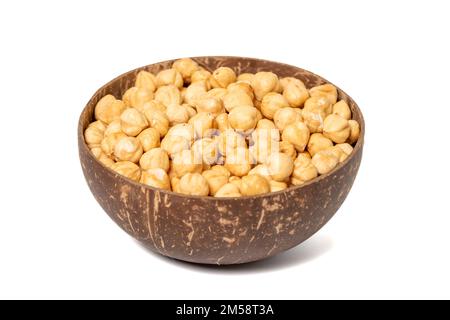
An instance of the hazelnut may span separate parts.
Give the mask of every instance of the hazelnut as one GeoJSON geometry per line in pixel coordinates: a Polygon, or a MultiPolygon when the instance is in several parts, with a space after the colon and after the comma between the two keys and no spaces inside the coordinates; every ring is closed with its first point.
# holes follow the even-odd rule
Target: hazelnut
{"type": "Polygon", "coordinates": [[[210,113],[214,115],[217,115],[224,112],[223,104],[221,99],[216,98],[205,95],[200,98],[196,100],[195,104],[196,108],[199,113],[201,112],[210,113]]]}
{"type": "Polygon", "coordinates": [[[233,91],[229,91],[223,98],[223,104],[226,110],[229,112],[235,108],[235,107],[242,106],[252,106],[253,108],[253,100],[248,94],[241,90],[236,90],[236,89],[233,91]]]}
{"type": "Polygon", "coordinates": [[[291,107],[299,107],[303,106],[304,102],[309,98],[309,93],[305,86],[304,86],[302,82],[300,85],[294,82],[290,82],[292,83],[287,84],[283,91],[283,95],[284,97],[288,102],[291,107]]]}
{"type": "Polygon", "coordinates": [[[125,104],[120,100],[116,100],[114,96],[110,95],[107,95],[99,100],[95,108],[95,119],[100,120],[105,123],[108,124],[115,120],[120,118],[121,113],[125,110],[125,104]]]}
{"type": "Polygon", "coordinates": [[[234,185],[239,189],[237,190],[240,190],[241,182],[241,178],[236,176],[232,176],[228,178],[229,183],[230,183],[234,185]]]}
{"type": "Polygon", "coordinates": [[[211,195],[215,195],[220,188],[224,185],[228,183],[228,176],[222,174],[220,171],[216,170],[211,170],[211,169],[203,172],[202,174],[208,183],[211,195]]]}
{"type": "Polygon", "coordinates": [[[177,87],[178,88],[182,88],[183,86],[183,78],[181,74],[181,73],[174,69],[167,69],[161,71],[156,75],[157,85],[159,87],[165,86],[168,85],[173,85],[177,87]]]}
{"type": "Polygon", "coordinates": [[[199,137],[204,137],[213,126],[214,115],[210,113],[200,112],[199,113],[191,118],[188,123],[192,125],[193,125],[195,132],[196,136],[199,137]]]}
{"type": "Polygon", "coordinates": [[[251,81],[251,85],[253,89],[255,96],[257,100],[261,101],[266,94],[270,92],[276,92],[280,86],[279,81],[277,75],[271,72],[258,72],[252,77],[251,81]]]}
{"type": "Polygon", "coordinates": [[[170,157],[172,157],[176,154],[184,150],[188,150],[190,147],[190,141],[184,137],[183,136],[173,135],[166,135],[161,141],[161,148],[164,150],[168,153],[170,157]]]}
{"type": "Polygon", "coordinates": [[[349,137],[347,142],[350,144],[354,144],[359,138],[360,134],[360,127],[359,123],[355,120],[350,120],[349,119],[348,124],[350,128],[350,132],[349,137]]]}
{"type": "Polygon", "coordinates": [[[273,117],[275,125],[280,131],[282,131],[290,124],[303,120],[301,113],[296,110],[300,110],[289,107],[283,107],[285,108],[281,108],[276,111],[273,117]]]}
{"type": "Polygon", "coordinates": [[[236,75],[234,71],[231,68],[227,67],[218,67],[212,74],[212,75],[209,80],[213,88],[225,88],[231,83],[235,82],[236,80],[236,75]]]}
{"type": "Polygon", "coordinates": [[[207,88],[206,81],[196,81],[198,82],[194,82],[187,87],[184,96],[183,100],[187,103],[191,105],[195,105],[196,101],[204,96],[207,92],[207,88]]]}
{"type": "Polygon", "coordinates": [[[293,171],[294,166],[294,162],[292,158],[283,153],[273,153],[269,156],[267,161],[267,165],[269,169],[269,172],[273,180],[279,181],[281,182],[290,176],[293,171]]]}
{"type": "Polygon", "coordinates": [[[275,123],[272,121],[268,119],[262,119],[258,121],[256,127],[258,129],[272,130],[276,129],[275,123]]]}
{"type": "Polygon", "coordinates": [[[182,108],[183,106],[186,110],[188,114],[189,118],[190,119],[196,115],[197,113],[196,109],[190,105],[185,103],[186,104],[182,104],[182,108]]]}
{"type": "Polygon", "coordinates": [[[194,83],[200,81],[207,81],[208,83],[210,76],[211,78],[211,73],[208,71],[204,69],[200,69],[192,73],[191,78],[191,83],[194,83]]]}
{"type": "Polygon", "coordinates": [[[334,114],[336,114],[347,120],[350,120],[351,118],[351,112],[350,108],[347,103],[343,100],[340,100],[340,101],[333,105],[332,112],[334,114]]]}
{"type": "Polygon", "coordinates": [[[323,132],[324,136],[330,139],[336,143],[344,143],[349,138],[350,134],[350,127],[348,122],[349,121],[335,114],[331,114],[325,118],[323,126],[323,132]]]}
{"type": "Polygon", "coordinates": [[[215,164],[219,156],[218,144],[216,140],[211,138],[204,138],[198,140],[194,142],[192,146],[192,150],[195,152],[196,156],[201,158],[204,164],[210,165],[215,164]]]}
{"type": "Polygon", "coordinates": [[[179,188],[179,192],[185,194],[190,195],[203,196],[207,196],[209,193],[209,188],[208,183],[204,177],[199,173],[187,173],[180,179],[178,187],[179,188]]]}
{"type": "Polygon", "coordinates": [[[143,148],[143,151],[146,152],[150,150],[151,149],[156,148],[160,146],[160,136],[159,131],[154,128],[148,128],[144,130],[137,136],[137,138],[140,142],[143,148]]]}
{"type": "Polygon", "coordinates": [[[141,109],[145,103],[150,101],[154,98],[154,94],[153,91],[147,89],[135,87],[132,87],[126,91],[123,96],[123,103],[124,103],[126,107],[133,107],[139,109],[141,109]]]}
{"type": "Polygon", "coordinates": [[[169,120],[165,112],[155,109],[149,109],[144,112],[144,114],[147,119],[150,126],[158,131],[161,137],[165,136],[168,131],[169,127],[169,120]]]}
{"type": "Polygon", "coordinates": [[[231,129],[231,127],[228,120],[228,113],[222,113],[215,117],[213,124],[214,128],[216,128],[221,132],[222,132],[228,129],[231,129]]]}
{"type": "Polygon", "coordinates": [[[104,136],[106,136],[110,135],[114,133],[118,133],[122,132],[121,125],[121,120],[119,119],[115,119],[117,120],[112,121],[106,128],[104,132],[104,136]]]}
{"type": "Polygon", "coordinates": [[[104,153],[108,156],[109,156],[113,155],[117,142],[122,138],[128,137],[125,133],[121,132],[116,132],[118,133],[112,133],[104,137],[104,138],[101,143],[101,148],[104,153]]]}
{"type": "Polygon", "coordinates": [[[249,130],[254,129],[258,120],[257,117],[257,109],[253,107],[249,106],[239,106],[230,111],[228,118],[231,127],[238,131],[243,132],[249,130]]]}
{"type": "Polygon", "coordinates": [[[172,167],[171,167],[174,172],[176,176],[181,177],[188,173],[192,173],[196,172],[201,173],[202,171],[202,161],[201,156],[194,152],[194,150],[183,150],[178,153],[174,154],[172,163],[172,167]]]}
{"type": "Polygon", "coordinates": [[[294,185],[299,185],[317,177],[318,173],[316,168],[313,164],[309,155],[305,153],[300,153],[294,162],[294,169],[292,174],[291,183],[294,185]]]}
{"type": "Polygon", "coordinates": [[[185,123],[189,120],[189,116],[188,112],[186,108],[178,104],[171,104],[167,106],[167,109],[166,114],[170,124],[172,126],[179,124],[185,123]]]}
{"type": "Polygon", "coordinates": [[[111,168],[116,162],[108,156],[106,154],[102,153],[99,157],[98,160],[105,166],[109,168],[111,168]]]}
{"type": "Polygon", "coordinates": [[[173,191],[179,193],[181,193],[179,189],[179,184],[180,178],[176,177],[171,177],[170,180],[171,186],[173,191]]]}
{"type": "Polygon", "coordinates": [[[153,92],[156,90],[157,85],[157,81],[155,75],[154,75],[150,72],[143,70],[138,73],[136,77],[135,86],[136,87],[140,88],[153,92]]]}
{"type": "Polygon", "coordinates": [[[158,88],[155,94],[155,100],[160,102],[166,107],[172,104],[176,104],[178,105],[182,103],[181,96],[180,92],[176,86],[172,85],[165,85],[167,86],[162,86],[158,88]]]}
{"type": "Polygon", "coordinates": [[[139,162],[140,165],[143,170],[158,168],[162,169],[167,172],[169,170],[170,166],[170,162],[169,157],[166,151],[160,148],[154,148],[144,153],[140,159],[139,162]]]}
{"type": "Polygon", "coordinates": [[[151,100],[143,104],[141,108],[135,108],[137,109],[141,112],[144,113],[148,110],[158,110],[165,113],[167,109],[167,107],[160,102],[155,100],[151,100]]]}
{"type": "Polygon", "coordinates": [[[128,161],[120,161],[113,164],[112,164],[110,168],[116,172],[130,179],[138,182],[141,176],[141,171],[139,167],[135,163],[128,161]]]}
{"type": "Polygon", "coordinates": [[[224,185],[215,193],[214,197],[241,197],[241,195],[238,187],[235,185],[231,183],[228,183],[224,185]]]}
{"type": "Polygon", "coordinates": [[[209,97],[218,98],[216,99],[222,100],[224,96],[228,93],[227,89],[223,88],[215,88],[210,90],[209,90],[206,95],[209,97]]]}
{"type": "Polygon", "coordinates": [[[249,175],[242,177],[240,191],[242,195],[247,196],[261,194],[270,192],[270,187],[269,183],[266,178],[265,178],[260,175],[256,174],[251,174],[253,175],[249,175]]]}
{"type": "Polygon", "coordinates": [[[252,140],[253,144],[250,147],[250,152],[254,159],[259,163],[265,163],[269,155],[274,152],[278,152],[279,148],[279,135],[278,130],[274,130],[256,129],[252,134],[252,140]]]}
{"type": "Polygon", "coordinates": [[[166,172],[162,169],[158,168],[152,168],[154,169],[149,169],[145,171],[143,171],[140,180],[140,182],[149,186],[162,189],[169,190],[170,190],[170,181],[169,177],[166,172]]]}
{"type": "Polygon", "coordinates": [[[148,127],[148,122],[145,116],[135,108],[129,108],[124,111],[120,117],[121,123],[121,128],[123,132],[130,136],[136,136],[144,129],[148,127]]]}
{"type": "Polygon", "coordinates": [[[282,140],[289,142],[294,145],[295,149],[299,152],[302,152],[305,148],[307,144],[309,139],[310,133],[308,127],[302,122],[298,121],[285,127],[282,134],[282,140]]]}
{"type": "Polygon", "coordinates": [[[222,165],[215,165],[211,167],[211,170],[214,170],[220,172],[220,173],[228,178],[232,175],[231,174],[228,169],[227,169],[222,165]]]}
{"type": "Polygon", "coordinates": [[[223,155],[227,155],[229,151],[230,152],[231,152],[237,148],[246,148],[247,146],[246,142],[243,136],[236,132],[232,129],[228,129],[222,132],[221,132],[217,139],[218,143],[219,152],[223,155]]]}
{"type": "Polygon", "coordinates": [[[133,137],[123,137],[118,139],[115,145],[114,150],[114,154],[115,158],[121,161],[129,161],[137,163],[142,155],[143,149],[138,139],[133,137]]]}
{"type": "Polygon", "coordinates": [[[96,159],[99,159],[102,154],[104,154],[104,153],[101,148],[97,146],[98,147],[94,147],[90,149],[91,153],[93,154],[96,159]]]}
{"type": "Polygon", "coordinates": [[[310,136],[310,138],[307,147],[308,152],[313,156],[318,152],[333,146],[333,142],[322,134],[320,133],[315,133],[310,136]]]}
{"type": "Polygon", "coordinates": [[[272,178],[270,174],[268,166],[265,164],[259,164],[249,171],[248,175],[258,174],[259,175],[263,177],[267,180],[269,181],[273,179],[272,178]]]}
{"type": "Polygon", "coordinates": [[[237,81],[241,82],[244,81],[250,84],[254,76],[254,74],[250,73],[242,73],[237,77],[237,81]]]}
{"type": "Polygon", "coordinates": [[[291,157],[294,161],[297,156],[297,153],[293,144],[287,141],[281,141],[278,146],[279,152],[283,153],[290,157],[291,157]]]}
{"type": "Polygon", "coordinates": [[[321,132],[323,131],[323,125],[324,119],[332,112],[332,107],[327,98],[318,96],[320,97],[312,97],[306,100],[304,107],[302,111],[302,115],[305,123],[308,127],[312,133],[321,132]]]}
{"type": "Polygon", "coordinates": [[[327,149],[318,152],[313,156],[311,161],[316,168],[319,173],[321,174],[325,174],[329,172],[335,168],[339,162],[339,158],[335,155],[337,154],[331,150],[327,149]]]}
{"type": "Polygon", "coordinates": [[[173,64],[172,68],[178,71],[181,75],[184,81],[188,83],[191,82],[191,77],[193,73],[199,70],[199,65],[193,60],[189,58],[184,58],[176,60],[173,64]]]}
{"type": "Polygon", "coordinates": [[[353,152],[353,148],[350,144],[346,143],[341,143],[343,144],[336,144],[335,147],[341,149],[343,153],[340,157],[339,160],[339,162],[341,162],[345,161],[348,157],[353,152]]]}
{"type": "Polygon", "coordinates": [[[177,124],[169,129],[167,136],[172,135],[181,136],[188,140],[190,144],[194,139],[195,137],[195,133],[194,128],[192,124],[177,124]]]}
{"type": "Polygon", "coordinates": [[[287,188],[287,184],[284,182],[274,181],[276,180],[270,180],[269,182],[270,188],[270,192],[274,192],[281,191],[287,188]]]}
{"type": "Polygon", "coordinates": [[[96,146],[100,146],[102,139],[103,141],[104,133],[106,128],[105,124],[102,121],[98,120],[89,124],[85,131],[84,135],[86,143],[88,144],[90,148],[92,148],[96,146]]]}
{"type": "Polygon", "coordinates": [[[294,77],[284,77],[279,80],[282,91],[286,90],[287,86],[293,84],[300,87],[305,87],[304,83],[301,80],[294,77]]]}
{"type": "Polygon", "coordinates": [[[311,97],[326,97],[332,105],[336,103],[337,99],[337,91],[336,87],[330,84],[323,84],[325,85],[321,85],[311,88],[309,91],[311,97]]]}
{"type": "Polygon", "coordinates": [[[266,94],[263,99],[261,103],[261,111],[264,116],[269,119],[273,119],[274,115],[276,111],[282,108],[289,107],[289,103],[288,102],[284,96],[278,93],[273,92],[269,92],[271,93],[266,94]]]}
{"type": "Polygon", "coordinates": [[[232,92],[241,92],[247,94],[252,100],[252,102],[254,98],[254,94],[253,89],[250,84],[249,82],[245,81],[237,81],[239,82],[235,82],[228,85],[227,90],[229,93],[232,92]]]}
{"type": "Polygon", "coordinates": [[[236,176],[241,177],[245,175],[250,171],[253,161],[253,160],[250,156],[248,149],[243,147],[239,147],[231,151],[229,149],[225,161],[225,166],[230,172],[232,174],[236,176]]]}

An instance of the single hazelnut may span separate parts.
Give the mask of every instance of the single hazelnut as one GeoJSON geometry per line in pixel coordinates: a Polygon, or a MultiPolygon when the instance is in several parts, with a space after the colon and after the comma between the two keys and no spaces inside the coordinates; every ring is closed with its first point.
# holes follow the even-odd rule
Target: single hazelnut
{"type": "Polygon", "coordinates": [[[111,168],[116,162],[110,157],[103,153],[99,156],[98,160],[105,166],[109,168],[111,168]]]}
{"type": "Polygon", "coordinates": [[[220,172],[220,173],[228,178],[232,175],[231,174],[228,169],[227,169],[222,165],[215,165],[211,167],[211,170],[214,170],[220,172]]]}
{"type": "Polygon", "coordinates": [[[206,95],[209,97],[211,97],[216,98],[220,100],[223,100],[223,98],[228,92],[228,90],[224,88],[214,88],[210,90],[209,90],[206,95]]]}
{"type": "Polygon", "coordinates": [[[251,82],[254,76],[254,74],[250,73],[242,73],[237,77],[237,81],[241,82],[244,81],[250,84],[251,84],[251,82]]]}
{"type": "Polygon", "coordinates": [[[195,133],[193,124],[184,123],[182,124],[178,124],[170,128],[166,135],[168,136],[172,135],[181,136],[188,140],[190,144],[192,143],[195,137],[195,133]]]}
{"type": "Polygon", "coordinates": [[[323,84],[325,85],[321,85],[311,88],[309,91],[311,97],[326,97],[332,105],[336,103],[337,99],[337,91],[336,87],[330,84],[323,84]]]}
{"type": "Polygon", "coordinates": [[[127,137],[126,133],[120,132],[116,132],[118,133],[112,133],[108,135],[105,136],[100,145],[103,152],[108,156],[112,156],[114,152],[117,142],[121,139],[127,137]]]}
{"type": "Polygon", "coordinates": [[[333,142],[322,134],[320,133],[315,133],[310,136],[310,138],[307,147],[308,152],[313,156],[318,152],[333,146],[333,142]]]}
{"type": "Polygon", "coordinates": [[[273,179],[272,178],[270,174],[269,167],[265,164],[260,164],[258,165],[257,165],[249,171],[248,175],[258,174],[259,175],[263,177],[269,181],[273,179]]]}
{"type": "Polygon", "coordinates": [[[304,107],[302,111],[302,115],[305,123],[308,127],[311,133],[317,133],[315,132],[321,133],[323,130],[323,123],[325,118],[330,114],[332,110],[332,106],[327,98],[319,96],[320,97],[312,97],[306,100],[304,107]]]}
{"type": "Polygon", "coordinates": [[[167,107],[160,102],[155,100],[151,100],[143,104],[141,108],[135,108],[137,109],[141,112],[144,113],[148,110],[152,110],[150,111],[156,110],[166,113],[167,107]]]}
{"type": "Polygon", "coordinates": [[[340,144],[336,144],[335,147],[340,148],[343,152],[343,153],[339,159],[339,162],[342,162],[346,160],[350,155],[353,151],[353,147],[348,143],[344,143],[340,144]]]}
{"type": "Polygon", "coordinates": [[[280,141],[278,146],[279,152],[283,153],[295,160],[297,156],[297,153],[295,148],[293,144],[287,141],[280,141]]]}
{"type": "Polygon", "coordinates": [[[167,109],[166,114],[170,124],[172,126],[179,124],[185,123],[189,120],[189,116],[188,112],[186,108],[178,104],[171,104],[167,106],[167,109]]]}
{"type": "Polygon", "coordinates": [[[96,159],[99,159],[102,154],[104,154],[104,153],[100,147],[97,146],[90,149],[90,150],[92,154],[93,154],[96,159]]]}
{"type": "Polygon", "coordinates": [[[300,153],[294,162],[294,169],[292,175],[291,183],[294,185],[299,185],[317,177],[318,173],[316,168],[313,164],[309,154],[304,153],[300,153]]]}
{"type": "Polygon", "coordinates": [[[257,122],[256,129],[259,129],[272,130],[276,129],[275,123],[272,121],[268,119],[262,119],[257,122]]]}
{"type": "Polygon", "coordinates": [[[128,161],[120,161],[113,164],[112,164],[110,168],[116,172],[130,179],[138,182],[141,176],[141,171],[139,167],[139,166],[132,162],[128,161]]]}
{"type": "Polygon", "coordinates": [[[275,113],[273,117],[275,125],[280,131],[284,131],[285,127],[291,124],[296,122],[303,121],[301,114],[297,108],[286,107],[278,109],[275,113]]]}
{"type": "Polygon", "coordinates": [[[240,132],[244,132],[248,130],[254,129],[258,121],[257,116],[257,109],[253,107],[249,106],[240,106],[236,107],[230,112],[228,117],[231,127],[240,132]]]}
{"type": "Polygon", "coordinates": [[[211,165],[217,162],[217,160],[219,157],[218,143],[215,139],[211,138],[204,138],[197,140],[193,143],[192,148],[196,156],[201,158],[204,164],[211,165]]]}
{"type": "Polygon", "coordinates": [[[140,182],[146,185],[157,188],[167,190],[171,190],[170,185],[170,181],[169,177],[166,172],[162,169],[158,168],[153,168],[142,172],[140,180],[140,182]]]}
{"type": "Polygon", "coordinates": [[[304,87],[306,88],[304,84],[301,80],[294,77],[284,77],[279,80],[282,91],[286,90],[287,86],[293,84],[300,87],[304,87]]]}
{"type": "Polygon", "coordinates": [[[144,130],[137,136],[137,138],[140,142],[143,148],[143,151],[146,152],[150,150],[151,149],[156,148],[160,146],[160,136],[159,131],[154,128],[148,128],[144,130]]]}
{"type": "Polygon", "coordinates": [[[217,139],[218,143],[219,152],[223,155],[227,155],[229,151],[230,152],[231,152],[237,148],[246,148],[247,146],[245,139],[243,136],[236,132],[232,129],[226,129],[225,131],[221,132],[217,139]]]}
{"type": "Polygon", "coordinates": [[[153,92],[156,90],[157,85],[157,81],[155,75],[150,72],[143,70],[138,73],[136,77],[135,86],[136,87],[140,88],[153,92]]]}
{"type": "Polygon", "coordinates": [[[220,188],[224,185],[228,183],[228,178],[225,174],[224,176],[220,171],[211,169],[203,172],[202,171],[202,175],[206,180],[208,182],[209,188],[211,195],[215,195],[220,188]]]}
{"type": "Polygon", "coordinates": [[[241,194],[238,187],[235,185],[231,183],[227,183],[221,187],[214,195],[216,197],[241,197],[241,194]]]}
{"type": "Polygon", "coordinates": [[[116,100],[114,96],[110,95],[106,95],[97,102],[95,109],[95,119],[100,120],[105,123],[108,124],[115,120],[120,118],[121,113],[125,110],[125,104],[120,100],[116,100]]]}
{"type": "Polygon", "coordinates": [[[127,108],[122,114],[120,118],[121,122],[121,128],[123,132],[130,136],[136,136],[143,130],[149,126],[148,122],[144,114],[134,108],[127,108]]]}
{"type": "Polygon", "coordinates": [[[222,132],[228,129],[231,129],[231,127],[228,120],[228,113],[222,113],[215,117],[213,124],[213,127],[218,129],[221,133],[222,132]]]}
{"type": "Polygon", "coordinates": [[[328,149],[317,152],[314,156],[313,156],[311,161],[316,168],[319,173],[321,174],[325,174],[329,172],[335,168],[338,164],[339,163],[339,159],[336,155],[336,153],[328,149]]]}
{"type": "Polygon", "coordinates": [[[214,115],[217,115],[224,112],[224,109],[223,104],[221,99],[207,96],[209,95],[205,95],[200,98],[196,100],[195,105],[196,108],[199,113],[201,112],[210,113],[214,115]]]}
{"type": "Polygon", "coordinates": [[[274,192],[281,191],[287,188],[287,184],[284,182],[274,181],[276,180],[270,180],[269,182],[270,188],[270,192],[274,192]]]}
{"type": "Polygon", "coordinates": [[[139,109],[141,109],[145,103],[150,101],[154,98],[154,94],[153,91],[147,89],[135,87],[132,87],[126,91],[123,96],[123,103],[124,103],[126,107],[133,107],[139,109]]]}
{"type": "Polygon", "coordinates": [[[183,150],[174,155],[171,168],[178,177],[182,177],[184,175],[188,173],[192,173],[196,172],[201,173],[202,171],[202,158],[192,150],[183,150]]]}
{"type": "Polygon", "coordinates": [[[185,194],[190,195],[203,196],[207,196],[209,193],[209,188],[208,183],[204,177],[199,173],[187,173],[180,179],[178,187],[179,188],[179,192],[185,194]]]}
{"type": "Polygon", "coordinates": [[[176,154],[184,150],[188,150],[190,147],[190,141],[184,137],[183,136],[173,135],[166,135],[161,141],[161,148],[164,150],[168,153],[170,157],[172,157],[176,154]]]}
{"type": "Polygon", "coordinates": [[[201,98],[204,97],[207,92],[207,86],[206,81],[202,80],[203,81],[197,81],[190,84],[186,89],[183,100],[187,103],[191,105],[195,105],[196,101],[201,98]]]}
{"type": "Polygon", "coordinates": [[[263,177],[258,174],[251,174],[253,175],[249,175],[242,177],[240,191],[242,195],[247,196],[261,194],[270,192],[270,187],[269,183],[266,178],[263,177]]]}
{"type": "Polygon", "coordinates": [[[204,69],[200,69],[192,73],[191,78],[191,83],[194,83],[200,81],[205,81],[209,82],[209,80],[211,76],[211,72],[208,71],[204,69]]]}
{"type": "Polygon", "coordinates": [[[104,137],[104,133],[106,129],[106,126],[102,121],[98,120],[97,121],[90,123],[86,129],[84,134],[85,140],[89,147],[91,148],[95,147],[99,147],[104,137]]]}
{"type": "Polygon", "coordinates": [[[236,90],[230,91],[222,98],[225,109],[229,112],[235,108],[235,107],[242,106],[249,106],[253,107],[253,100],[248,94],[243,91],[234,89],[236,90]]]}
{"type": "Polygon", "coordinates": [[[150,126],[158,131],[161,137],[165,136],[168,131],[170,123],[168,118],[165,112],[155,109],[149,109],[144,112],[144,114],[147,119],[150,126]]]}
{"type": "Polygon", "coordinates": [[[104,132],[104,136],[107,136],[114,133],[118,133],[123,132],[121,126],[121,120],[119,119],[115,119],[117,120],[112,121],[106,128],[104,132]]]}
{"type": "Polygon", "coordinates": [[[331,114],[325,118],[323,126],[323,132],[324,136],[330,139],[336,143],[342,143],[346,142],[350,135],[350,130],[349,121],[343,118],[336,114],[331,114]]]}
{"type": "Polygon", "coordinates": [[[266,94],[270,92],[280,92],[281,87],[279,83],[278,76],[271,72],[258,72],[252,77],[251,81],[251,85],[253,89],[255,96],[257,100],[261,101],[266,94]]]}
{"type": "Polygon", "coordinates": [[[295,82],[291,82],[286,85],[283,91],[283,95],[284,97],[288,102],[291,107],[301,107],[309,97],[309,93],[303,83],[299,84],[295,82]]]}
{"type": "Polygon", "coordinates": [[[227,67],[218,67],[212,74],[212,75],[209,80],[213,88],[225,88],[231,83],[235,82],[236,80],[236,75],[234,71],[231,68],[227,67]]]}
{"type": "Polygon", "coordinates": [[[269,172],[273,180],[279,181],[281,182],[290,176],[293,171],[294,166],[294,162],[292,158],[283,153],[273,153],[269,156],[267,161],[267,165],[269,169],[269,172]]]}
{"type": "Polygon", "coordinates": [[[252,102],[254,98],[254,94],[253,89],[248,81],[238,81],[228,85],[227,90],[229,92],[241,92],[247,94],[252,100],[252,102]]]}
{"type": "Polygon", "coordinates": [[[334,114],[336,114],[347,120],[350,120],[351,118],[351,112],[350,108],[346,102],[345,100],[340,100],[340,101],[333,105],[332,112],[334,114]]]}
{"type": "Polygon", "coordinates": [[[178,88],[182,88],[183,86],[183,78],[181,74],[181,73],[174,69],[167,69],[161,71],[156,75],[157,85],[159,87],[165,86],[168,85],[173,85],[177,87],[178,88]]]}
{"type": "Polygon", "coordinates": [[[310,136],[310,132],[307,126],[303,122],[297,121],[297,122],[290,124],[284,128],[282,135],[282,140],[289,142],[294,145],[295,149],[299,152],[303,152],[308,142],[310,136]]]}
{"type": "Polygon", "coordinates": [[[173,63],[172,68],[178,71],[181,75],[183,79],[186,83],[190,83],[191,82],[191,78],[194,72],[198,71],[200,67],[199,67],[198,63],[193,60],[189,58],[183,58],[177,60],[173,63]]]}
{"type": "Polygon", "coordinates": [[[192,117],[188,122],[189,124],[193,125],[195,131],[196,137],[205,137],[209,130],[213,128],[213,124],[214,116],[212,113],[200,112],[199,113],[192,117]]]}
{"type": "Polygon", "coordinates": [[[170,162],[169,157],[166,151],[160,148],[155,148],[148,151],[143,154],[139,161],[139,163],[142,169],[145,170],[157,168],[163,169],[164,171],[168,172],[168,171],[170,167],[170,162]]]}
{"type": "Polygon", "coordinates": [[[268,158],[272,152],[279,152],[279,134],[278,130],[274,129],[270,130],[262,129],[256,129],[252,134],[252,144],[249,149],[251,154],[255,160],[259,163],[266,163],[268,158]]]}
{"type": "Polygon", "coordinates": [[[179,189],[179,186],[180,178],[176,177],[171,177],[170,180],[171,185],[172,189],[172,191],[179,193],[181,193],[179,189]]]}
{"type": "Polygon", "coordinates": [[[237,190],[240,190],[241,182],[241,178],[236,176],[232,176],[228,178],[229,183],[230,183],[234,185],[239,189],[237,190]]]}
{"type": "Polygon", "coordinates": [[[273,92],[269,92],[271,93],[266,94],[263,99],[261,103],[261,111],[264,116],[269,119],[273,119],[274,115],[276,111],[282,108],[289,107],[289,103],[288,102],[284,96],[278,93],[273,92]]]}
{"type": "Polygon", "coordinates": [[[166,107],[172,104],[176,104],[178,105],[182,103],[181,95],[179,89],[174,85],[165,85],[167,86],[162,86],[158,88],[154,96],[155,100],[160,102],[166,107]]]}
{"type": "Polygon", "coordinates": [[[137,163],[142,155],[143,151],[142,146],[137,138],[131,137],[123,137],[118,139],[115,145],[114,150],[114,155],[117,160],[124,161],[129,161],[137,163]]]}
{"type": "Polygon", "coordinates": [[[186,110],[188,114],[189,118],[190,119],[196,115],[197,113],[196,109],[190,105],[186,103],[184,103],[183,105],[182,103],[182,108],[183,106],[186,110]]]}
{"type": "Polygon", "coordinates": [[[350,128],[350,132],[349,137],[347,142],[350,144],[354,144],[359,138],[360,134],[360,127],[359,123],[355,120],[350,120],[349,119],[348,124],[350,128]]]}
{"type": "Polygon", "coordinates": [[[252,165],[254,162],[249,153],[248,149],[243,147],[239,147],[231,151],[228,150],[225,161],[225,167],[229,170],[231,174],[241,177],[248,174],[251,169],[252,165]]]}

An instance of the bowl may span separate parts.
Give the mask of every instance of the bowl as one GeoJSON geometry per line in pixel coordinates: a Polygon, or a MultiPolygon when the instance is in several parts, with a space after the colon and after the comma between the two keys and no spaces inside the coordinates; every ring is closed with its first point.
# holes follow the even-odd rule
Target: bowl
{"type": "MultiPolygon", "coordinates": [[[[349,193],[359,168],[363,150],[364,130],[364,122],[362,114],[355,102],[344,92],[338,88],[339,99],[346,99],[352,111],[353,117],[361,125],[361,134],[351,155],[328,174],[322,175],[304,184],[273,193],[235,198],[219,198],[199,196],[189,196],[158,189],[135,182],[113,171],[102,164],[93,156],[84,140],[83,132],[93,119],[94,107],[101,97],[109,93],[121,98],[125,90],[133,85],[137,73],[143,69],[155,73],[170,67],[174,60],[169,60],[142,67],[121,75],[100,88],[89,101],[79,117],[78,138],[79,155],[83,172],[89,187],[97,201],[110,217],[127,233],[153,251],[162,255],[194,263],[223,265],[245,263],[270,257],[298,245],[310,237],[326,224],[339,208],[349,193]]],[[[281,77],[292,76],[302,80],[308,88],[330,82],[306,70],[290,65],[259,59],[239,57],[209,56],[191,58],[208,70],[213,70],[221,66],[229,66],[237,73],[265,71],[272,71],[281,77]]]]}

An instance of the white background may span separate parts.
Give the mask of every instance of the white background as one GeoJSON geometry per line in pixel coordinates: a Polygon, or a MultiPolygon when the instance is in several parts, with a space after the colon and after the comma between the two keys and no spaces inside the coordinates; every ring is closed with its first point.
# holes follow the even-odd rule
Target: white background
{"type": "Polygon", "coordinates": [[[450,114],[450,62],[448,5],[446,1],[259,1],[164,1],[9,1],[0,3],[0,84],[1,100],[0,133],[0,298],[254,298],[450,298],[449,124],[450,114]],[[315,236],[300,246],[267,261],[232,268],[203,267],[174,261],[149,253],[116,226],[96,203],[83,178],[77,152],[76,127],[80,112],[96,89],[117,75],[136,67],[172,58],[198,55],[242,55],[279,61],[308,69],[339,85],[357,101],[364,113],[367,127],[364,156],[360,171],[349,197],[334,218],[315,236]]]}

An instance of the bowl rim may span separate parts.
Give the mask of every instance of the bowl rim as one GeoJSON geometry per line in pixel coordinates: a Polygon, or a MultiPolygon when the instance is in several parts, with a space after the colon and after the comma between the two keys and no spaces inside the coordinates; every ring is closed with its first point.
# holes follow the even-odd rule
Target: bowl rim
{"type": "Polygon", "coordinates": [[[182,58],[171,59],[157,62],[136,68],[121,74],[112,79],[95,91],[84,107],[79,117],[77,134],[78,142],[83,141],[81,146],[90,157],[109,173],[114,175],[115,178],[122,179],[128,183],[138,187],[173,196],[192,199],[200,199],[208,201],[222,201],[226,202],[230,201],[254,199],[269,197],[273,197],[295,191],[301,190],[301,189],[325,179],[334,174],[347,165],[352,158],[362,149],[364,141],[365,127],[365,123],[363,115],[357,103],[344,90],[322,77],[306,69],[275,61],[257,58],[238,56],[197,56],[193,57],[186,57],[195,60],[199,59],[212,58],[228,59],[230,58],[237,59],[252,60],[258,63],[263,62],[267,62],[302,70],[320,79],[324,80],[327,84],[331,84],[353,101],[355,111],[359,114],[360,135],[355,145],[351,154],[342,162],[337,165],[334,169],[327,173],[317,177],[297,186],[291,186],[279,191],[265,193],[256,195],[235,197],[219,197],[209,196],[188,195],[146,185],[128,178],[116,172],[102,163],[93,155],[85,141],[82,123],[82,117],[86,112],[93,99],[102,91],[120,79],[124,77],[145,69],[153,65],[170,63],[182,58]]]}

